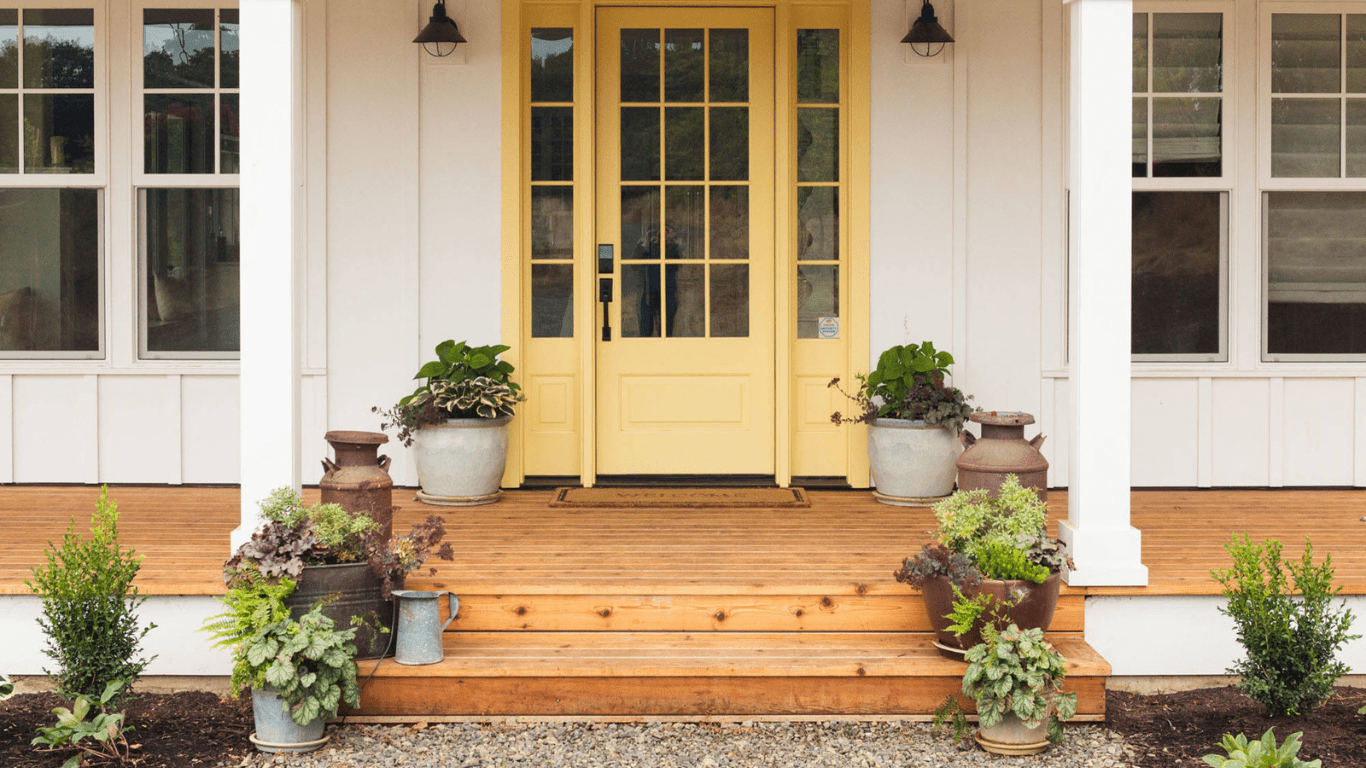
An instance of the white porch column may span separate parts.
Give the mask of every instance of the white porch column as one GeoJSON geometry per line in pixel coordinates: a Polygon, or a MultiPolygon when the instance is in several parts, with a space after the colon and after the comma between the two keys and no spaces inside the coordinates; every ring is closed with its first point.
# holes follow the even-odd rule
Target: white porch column
{"type": "Polygon", "coordinates": [[[1077,567],[1067,580],[1072,585],[1147,585],[1147,569],[1140,561],[1140,532],[1130,525],[1131,341],[1131,144],[1132,0],[1070,0],[1070,218],[1069,363],[1072,411],[1069,453],[1069,516],[1060,526],[1060,536],[1069,546],[1077,567]]]}
{"type": "Polygon", "coordinates": [[[297,305],[298,285],[295,246],[296,141],[299,97],[299,10],[292,0],[241,0],[241,244],[241,522],[231,537],[233,549],[250,537],[260,521],[256,503],[277,486],[300,487],[299,449],[300,433],[299,331],[297,305]]]}

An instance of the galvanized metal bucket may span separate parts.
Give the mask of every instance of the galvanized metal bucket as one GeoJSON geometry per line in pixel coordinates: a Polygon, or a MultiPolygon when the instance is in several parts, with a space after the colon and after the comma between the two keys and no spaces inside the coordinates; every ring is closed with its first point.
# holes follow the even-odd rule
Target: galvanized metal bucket
{"type": "Polygon", "coordinates": [[[397,649],[395,659],[397,663],[408,665],[423,665],[439,663],[444,659],[442,633],[456,617],[459,607],[459,597],[448,591],[393,590],[392,594],[398,601],[397,649]],[[440,595],[446,595],[449,608],[449,616],[443,625],[440,621],[440,595]]]}

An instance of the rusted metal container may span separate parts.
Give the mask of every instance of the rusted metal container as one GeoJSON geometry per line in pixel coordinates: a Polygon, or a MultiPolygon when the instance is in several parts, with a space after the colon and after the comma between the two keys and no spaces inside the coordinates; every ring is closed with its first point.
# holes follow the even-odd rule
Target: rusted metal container
{"type": "Polygon", "coordinates": [[[391,462],[390,457],[378,455],[378,447],[389,440],[384,433],[360,431],[330,431],[324,436],[334,449],[335,461],[325,458],[321,461],[326,472],[320,482],[322,503],[337,503],[349,512],[366,512],[380,525],[382,540],[387,543],[392,534],[393,502],[393,482],[387,470],[391,462]]]}
{"type": "Polygon", "coordinates": [[[982,436],[979,440],[966,430],[961,434],[966,450],[957,460],[959,490],[985,489],[994,496],[1008,475],[1015,474],[1022,486],[1035,489],[1041,500],[1047,501],[1047,472],[1049,465],[1039,450],[1046,438],[1041,434],[1028,441],[1024,440],[1024,426],[1034,423],[1034,416],[1021,412],[994,411],[973,413],[969,419],[982,425],[982,436]]]}
{"type": "Polygon", "coordinates": [[[391,642],[394,613],[391,602],[383,599],[380,579],[372,573],[368,564],[363,562],[331,565],[306,565],[294,591],[285,601],[292,617],[296,620],[309,611],[316,602],[329,600],[322,613],[334,621],[337,629],[342,630],[353,626],[353,617],[361,620],[354,642],[358,650],[357,658],[377,658],[394,653],[394,647],[391,642]]]}

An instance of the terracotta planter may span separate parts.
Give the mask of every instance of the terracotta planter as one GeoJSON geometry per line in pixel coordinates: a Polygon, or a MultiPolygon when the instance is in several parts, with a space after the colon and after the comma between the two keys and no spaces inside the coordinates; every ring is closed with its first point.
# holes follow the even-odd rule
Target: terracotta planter
{"type": "MultiPolygon", "coordinates": [[[[1051,623],[1060,592],[1061,574],[1054,572],[1041,585],[1025,580],[984,580],[976,590],[965,590],[965,595],[970,598],[984,591],[1003,603],[1009,594],[1023,593],[1023,599],[1008,611],[1008,619],[997,623],[997,629],[1004,629],[1011,621],[1022,629],[1038,628],[1046,631],[1051,623]]],[[[927,582],[921,590],[941,654],[960,660],[965,650],[982,642],[981,622],[961,638],[947,630],[950,623],[946,616],[953,611],[954,594],[948,578],[940,576],[927,582]]]]}
{"type": "Polygon", "coordinates": [[[868,453],[877,499],[883,503],[897,505],[922,505],[927,500],[936,500],[952,493],[957,476],[956,460],[963,449],[956,435],[946,428],[928,425],[924,422],[895,419],[874,419],[868,427],[868,453]]]}

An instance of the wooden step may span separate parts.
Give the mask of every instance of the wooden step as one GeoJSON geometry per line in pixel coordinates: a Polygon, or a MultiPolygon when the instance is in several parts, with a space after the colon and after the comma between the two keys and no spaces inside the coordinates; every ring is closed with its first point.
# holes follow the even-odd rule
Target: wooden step
{"type": "MultiPolygon", "coordinates": [[[[964,664],[938,655],[929,633],[814,632],[792,633],[712,632],[523,632],[447,632],[442,663],[410,667],[384,659],[364,690],[358,716],[440,717],[445,716],[519,716],[928,715],[949,695],[956,695],[969,712],[972,705],[959,694],[964,664]]],[[[1078,719],[1103,719],[1109,665],[1076,633],[1056,633],[1049,638],[1069,660],[1067,688],[1079,694],[1078,719]]],[[[375,662],[360,662],[362,679],[374,669],[375,662]]]]}

